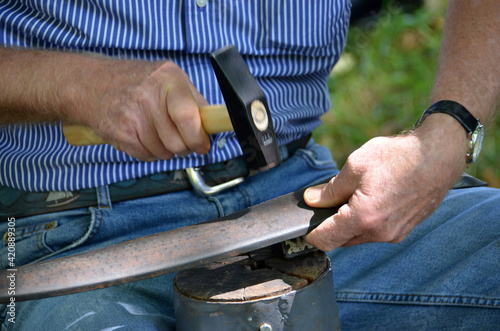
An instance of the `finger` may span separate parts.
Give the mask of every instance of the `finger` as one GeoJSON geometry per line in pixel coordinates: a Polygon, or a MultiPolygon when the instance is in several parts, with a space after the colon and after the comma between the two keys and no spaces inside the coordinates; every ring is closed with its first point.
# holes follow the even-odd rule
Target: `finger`
{"type": "Polygon", "coordinates": [[[139,138],[134,142],[124,143],[112,142],[108,142],[117,150],[125,153],[128,155],[140,160],[149,162],[153,161],[158,158],[147,149],[139,142],[139,138]]]}
{"type": "Polygon", "coordinates": [[[361,244],[375,242],[386,242],[394,244],[401,242],[406,238],[411,231],[404,231],[395,238],[389,241],[379,239],[375,237],[369,233],[365,233],[362,235],[353,238],[341,246],[344,247],[348,247],[355,246],[361,244]]]}
{"type": "MultiPolygon", "coordinates": [[[[344,247],[348,247],[371,242],[379,242],[398,243],[402,241],[410,234],[414,227],[413,223],[412,221],[398,222],[391,222],[387,219],[383,222],[378,222],[383,226],[376,226],[370,225],[357,217],[356,217],[354,222],[358,222],[360,229],[362,226],[364,231],[360,231],[360,235],[351,239],[342,246],[344,247]],[[388,226],[388,221],[390,225],[388,226]]],[[[375,215],[376,211],[372,210],[367,212],[368,214],[375,215]]]]}
{"type": "Polygon", "coordinates": [[[317,186],[309,188],[304,192],[304,199],[307,204],[312,207],[323,208],[338,206],[347,202],[354,193],[357,187],[357,182],[349,178],[347,171],[342,170],[337,176],[332,178],[327,184],[317,186]]]}
{"type": "Polygon", "coordinates": [[[342,246],[354,238],[360,236],[355,226],[356,223],[350,221],[353,217],[352,211],[349,205],[346,204],[341,207],[336,214],[323,221],[319,226],[304,237],[307,242],[312,245],[323,251],[329,251],[341,246],[342,246]]]}
{"type": "Polygon", "coordinates": [[[159,137],[153,120],[148,116],[143,107],[138,106],[137,109],[142,110],[142,116],[138,116],[134,113],[136,116],[130,121],[123,125],[116,138],[117,143],[113,145],[130,155],[145,161],[153,161],[159,159],[170,159],[174,154],[167,150],[159,137]]]}
{"type": "Polygon", "coordinates": [[[122,127],[122,130],[114,131],[110,134],[110,130],[106,130],[107,128],[105,123],[100,123],[100,126],[93,129],[98,133],[98,134],[106,143],[111,145],[117,150],[135,158],[140,160],[147,161],[153,161],[157,159],[148,149],[144,147],[139,138],[137,132],[134,128],[128,128],[125,126],[122,127]]]}
{"type": "Polygon", "coordinates": [[[167,159],[172,157],[175,155],[183,156],[192,153],[183,140],[177,128],[169,116],[166,110],[154,116],[150,117],[149,122],[149,127],[142,136],[142,140],[149,149],[157,155],[163,155],[162,159],[167,159]]]}
{"type": "Polygon", "coordinates": [[[153,155],[155,159],[161,159],[166,160],[172,158],[174,155],[174,153],[167,149],[164,144],[160,137],[159,133],[156,128],[151,128],[139,136],[139,140],[143,147],[149,151],[153,155]]]}
{"type": "MultiPolygon", "coordinates": [[[[208,102],[198,90],[191,83],[190,85],[189,83],[191,92],[199,108],[209,106],[209,104],[208,102]]],[[[187,78],[188,80],[190,79],[188,78],[187,78]]]]}
{"type": "Polygon", "coordinates": [[[117,150],[125,153],[137,159],[145,161],[153,161],[163,157],[164,159],[173,155],[168,156],[162,148],[163,144],[156,142],[151,144],[150,140],[155,141],[149,136],[152,130],[150,126],[146,123],[142,116],[138,116],[138,111],[130,111],[130,108],[126,108],[119,111],[121,116],[108,118],[100,121],[97,127],[94,127],[95,132],[107,143],[111,145],[117,150]],[[156,149],[151,147],[151,145],[157,145],[156,149]]]}
{"type": "Polygon", "coordinates": [[[167,93],[167,105],[168,113],[180,135],[184,143],[188,149],[199,154],[204,154],[208,152],[210,148],[210,143],[209,138],[203,128],[200,114],[198,104],[189,87],[190,84],[189,83],[172,86],[167,93]]]}
{"type": "Polygon", "coordinates": [[[342,247],[350,247],[366,243],[372,242],[374,241],[368,240],[363,236],[358,236],[356,237],[355,237],[343,244],[342,247]]]}

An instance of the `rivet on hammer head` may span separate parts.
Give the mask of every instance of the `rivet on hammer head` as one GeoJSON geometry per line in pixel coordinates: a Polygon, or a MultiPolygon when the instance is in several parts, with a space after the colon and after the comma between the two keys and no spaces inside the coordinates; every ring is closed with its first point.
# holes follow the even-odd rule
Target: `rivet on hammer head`
{"type": "Polygon", "coordinates": [[[267,130],[269,121],[267,116],[266,109],[264,105],[261,101],[257,100],[254,100],[251,104],[251,111],[254,123],[257,128],[261,131],[263,131],[267,130]]]}
{"type": "Polygon", "coordinates": [[[267,323],[263,323],[259,328],[259,331],[272,331],[272,327],[271,325],[267,323]]]}

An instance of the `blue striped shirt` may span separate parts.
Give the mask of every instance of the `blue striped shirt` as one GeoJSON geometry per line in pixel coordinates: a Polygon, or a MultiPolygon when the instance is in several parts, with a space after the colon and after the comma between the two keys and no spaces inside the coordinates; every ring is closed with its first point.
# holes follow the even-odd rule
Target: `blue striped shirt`
{"type": "MultiPolygon", "coordinates": [[[[350,0],[293,0],[283,1],[261,0],[208,0],[204,7],[198,7],[195,0],[183,1],[153,0],[31,0],[19,1],[0,0],[0,45],[98,53],[121,59],[171,60],[185,70],[195,86],[212,105],[224,102],[208,58],[209,53],[228,44],[236,45],[268,99],[279,144],[285,144],[302,136],[320,125],[320,116],[331,107],[326,83],[331,69],[338,59],[345,44],[350,12],[350,0]]],[[[222,133],[211,136],[212,149],[205,155],[193,155],[152,162],[142,162],[114,149],[109,145],[74,147],[66,143],[59,123],[48,124],[14,125],[0,127],[0,185],[31,191],[70,191],[98,186],[160,172],[220,162],[242,154],[234,133],[222,133]]]]}

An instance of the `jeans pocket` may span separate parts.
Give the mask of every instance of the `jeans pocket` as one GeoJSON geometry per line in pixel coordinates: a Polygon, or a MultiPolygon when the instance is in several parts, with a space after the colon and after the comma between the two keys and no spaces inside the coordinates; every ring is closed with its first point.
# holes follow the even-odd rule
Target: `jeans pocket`
{"type": "Polygon", "coordinates": [[[19,266],[38,261],[47,259],[67,250],[77,246],[86,240],[93,229],[94,220],[88,209],[78,209],[66,211],[33,216],[15,220],[15,225],[11,221],[10,226],[6,223],[0,225],[0,229],[3,236],[3,241],[0,250],[0,266],[2,269],[11,268],[13,260],[15,266],[19,266]],[[12,243],[9,247],[9,231],[15,233],[15,250],[12,249],[12,243]]]}

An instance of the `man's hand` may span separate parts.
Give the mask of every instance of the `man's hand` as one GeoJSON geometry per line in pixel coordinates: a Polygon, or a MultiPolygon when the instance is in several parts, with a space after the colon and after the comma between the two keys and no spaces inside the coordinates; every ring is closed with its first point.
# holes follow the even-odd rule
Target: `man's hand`
{"type": "Polygon", "coordinates": [[[422,221],[434,211],[462,172],[465,165],[465,154],[466,138],[465,131],[456,120],[447,115],[437,114],[428,117],[420,128],[412,133],[394,137],[385,137],[373,139],[351,154],[341,172],[327,184],[305,190],[304,197],[306,203],[313,207],[332,207],[342,205],[337,214],[327,219],[318,227],[305,237],[306,241],[325,252],[341,246],[350,246],[370,242],[385,242],[396,243],[402,241],[418,223],[422,221]]]}
{"type": "MultiPolygon", "coordinates": [[[[317,228],[305,237],[308,242],[325,251],[338,247],[378,241],[396,243],[402,241],[414,227],[432,213],[461,174],[465,166],[466,142],[465,131],[455,119],[445,114],[435,114],[426,118],[422,125],[411,134],[388,138],[377,138],[370,141],[352,154],[339,174],[322,188],[311,188],[304,193],[305,200],[311,207],[330,207],[342,205],[337,214],[327,219],[317,228]]],[[[446,19],[437,75],[430,104],[442,100],[451,100],[461,103],[485,125],[493,115],[500,96],[500,40],[498,32],[500,25],[500,2],[492,0],[484,1],[466,1],[450,0],[446,19]]]]}
{"type": "Polygon", "coordinates": [[[116,60],[100,56],[65,52],[12,49],[0,47],[0,67],[2,71],[2,78],[10,83],[0,85],[0,123],[34,122],[39,121],[62,121],[89,126],[108,143],[132,156],[144,160],[168,159],[176,155],[186,155],[194,152],[201,154],[208,152],[210,145],[208,136],[203,129],[198,107],[209,105],[196,89],[184,71],[172,62],[160,62],[116,60]]]}
{"type": "Polygon", "coordinates": [[[98,116],[91,116],[81,121],[91,127],[106,141],[116,148],[142,160],[168,159],[176,155],[187,155],[193,152],[200,154],[208,152],[210,145],[208,136],[203,129],[198,108],[209,104],[195,88],[186,74],[172,62],[154,63],[139,61],[113,61],[113,67],[108,69],[108,74],[112,77],[97,107],[99,112],[98,116]]]}
{"type": "Polygon", "coordinates": [[[326,185],[308,189],[304,195],[305,200],[311,207],[332,207],[342,205],[337,214],[326,220],[305,238],[307,242],[327,252],[340,246],[349,246],[370,242],[399,242],[410,232],[417,223],[434,209],[447,189],[438,183],[428,182],[425,160],[422,159],[419,143],[415,137],[410,135],[390,138],[373,138],[349,157],[341,172],[326,185]]]}

